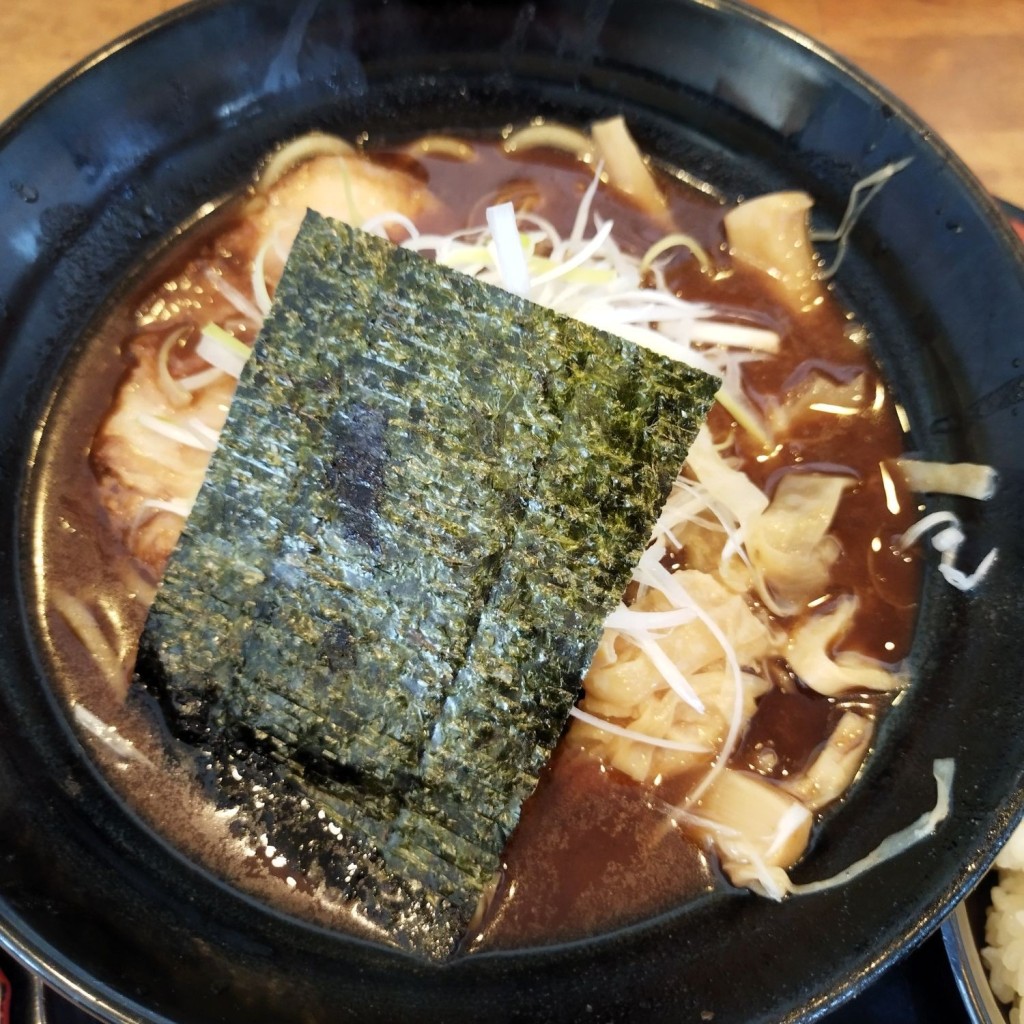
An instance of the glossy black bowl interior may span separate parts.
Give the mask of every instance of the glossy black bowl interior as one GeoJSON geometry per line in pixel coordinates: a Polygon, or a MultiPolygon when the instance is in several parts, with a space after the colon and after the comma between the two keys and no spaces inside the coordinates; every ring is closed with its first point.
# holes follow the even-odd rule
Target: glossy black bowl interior
{"type": "Polygon", "coordinates": [[[229,0],[187,8],[75,72],[15,117],[0,134],[0,472],[6,493],[0,525],[0,941],[71,994],[114,1019],[205,1022],[459,1020],[522,1021],[795,1021],[849,994],[926,933],[983,870],[995,840],[1018,814],[1024,739],[1024,624],[1020,623],[1022,466],[1017,417],[1024,391],[1024,260],[993,205],[946,150],[887,96],[830,57],[733,4],[653,0],[494,2],[229,0]],[[118,801],[76,741],[48,684],[49,664],[36,630],[29,507],[34,446],[55,388],[106,297],[174,227],[245,181],[268,146],[313,127],[380,138],[428,128],[494,126],[540,114],[578,122],[623,111],[646,149],[735,196],[790,185],[811,191],[822,223],[836,223],[854,181],[891,160],[914,157],[867,210],[838,283],[842,293],[873,330],[876,350],[912,422],[912,445],[931,456],[993,463],[1002,474],[999,495],[987,504],[952,502],[968,526],[974,558],[995,544],[1001,553],[982,592],[968,598],[929,578],[914,649],[916,685],[882,729],[880,749],[797,875],[816,879],[843,867],[933,804],[932,760],[957,758],[952,814],[932,838],[843,888],[774,905],[744,893],[723,891],[636,926],[572,945],[476,957],[438,969],[310,927],[260,906],[187,863],[118,801]]]}

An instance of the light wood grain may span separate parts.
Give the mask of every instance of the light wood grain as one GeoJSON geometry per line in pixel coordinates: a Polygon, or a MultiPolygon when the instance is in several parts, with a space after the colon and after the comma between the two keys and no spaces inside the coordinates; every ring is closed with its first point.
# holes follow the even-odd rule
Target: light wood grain
{"type": "Polygon", "coordinates": [[[993,193],[1024,207],[1024,2],[1020,0],[758,0],[757,7],[801,30],[854,63],[905,102],[949,144],[993,193]]]}
{"type": "Polygon", "coordinates": [[[48,4],[35,0],[0,0],[0,118],[4,118],[69,67],[145,21],[177,6],[177,0],[54,0],[48,4]]]}
{"type": "MultiPolygon", "coordinates": [[[[1024,0],[759,0],[757,6],[808,34],[855,63],[909,105],[955,149],[991,191],[1024,207],[1024,0]]],[[[69,66],[144,21],[176,6],[172,0],[58,0],[44,5],[35,0],[1,0],[0,5],[0,119],[4,117],[69,66]]]]}

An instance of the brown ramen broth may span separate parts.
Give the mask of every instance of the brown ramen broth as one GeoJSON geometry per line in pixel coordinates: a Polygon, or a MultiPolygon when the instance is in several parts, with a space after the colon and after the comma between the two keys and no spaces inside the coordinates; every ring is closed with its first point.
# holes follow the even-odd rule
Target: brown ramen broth
{"type": "MultiPolygon", "coordinates": [[[[111,466],[126,455],[126,440],[105,438],[115,397],[126,387],[141,404],[149,400],[132,372],[164,350],[173,379],[201,373],[207,365],[193,350],[201,326],[229,321],[236,336],[252,344],[253,327],[213,278],[249,295],[250,267],[260,236],[252,222],[253,200],[247,197],[203,219],[174,242],[109,314],[77,362],[56,404],[40,454],[35,519],[40,608],[66,702],[96,717],[76,716],[117,791],[174,844],[214,871],[294,914],[386,941],[366,931],[330,893],[290,873],[286,863],[231,833],[230,822],[183,772],[168,779],[159,714],[150,700],[125,690],[147,604],[182,518],[166,508],[139,508],[126,476],[112,477],[111,466]],[[98,668],[89,630],[98,633],[113,669],[98,668]],[[118,731],[104,736],[102,722],[118,731]]],[[[770,498],[787,475],[821,473],[849,479],[831,531],[838,548],[816,607],[778,612],[753,599],[752,612],[770,633],[789,635],[842,594],[858,598],[853,623],[830,649],[856,653],[895,670],[908,652],[919,580],[917,562],[899,550],[898,539],[915,519],[917,504],[883,468],[903,450],[899,417],[867,349],[864,331],[831,297],[799,310],[772,278],[727,254],[723,202],[669,173],[657,173],[675,224],[703,246],[714,265],[708,273],[684,246],[662,256],[666,284],[680,296],[780,334],[779,353],[743,365],[743,384],[752,406],[763,416],[814,379],[858,393],[856,415],[825,400],[804,404],[767,447],[735,425],[732,414],[716,405],[708,423],[714,440],[770,498]]],[[[642,784],[611,763],[591,728],[573,721],[507,847],[494,898],[467,940],[467,948],[505,948],[577,938],[641,918],[725,883],[694,806],[694,821],[672,813],[706,773],[698,764],[642,784]]],[[[364,159],[417,183],[427,195],[413,219],[421,232],[447,233],[484,222],[485,207],[505,200],[547,218],[565,236],[593,176],[593,166],[552,147],[507,152],[498,141],[472,141],[455,147],[411,145],[365,152],[364,159]]],[[[782,783],[805,772],[825,746],[846,710],[871,723],[899,690],[821,694],[806,686],[783,657],[771,655],[755,710],[728,755],[729,768],[782,783]]],[[[666,226],[612,187],[600,188],[593,203],[597,216],[613,222],[619,248],[639,256],[666,234],[666,226]]],[[[711,557],[686,545],[663,560],[671,571],[711,557]]],[[[231,388],[210,399],[224,413],[231,388]]]]}

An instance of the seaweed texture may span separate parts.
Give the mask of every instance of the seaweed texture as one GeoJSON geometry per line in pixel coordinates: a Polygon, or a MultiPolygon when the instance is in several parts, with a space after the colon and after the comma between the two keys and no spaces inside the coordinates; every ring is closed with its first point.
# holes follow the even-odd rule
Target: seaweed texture
{"type": "Polygon", "coordinates": [[[138,679],[160,699],[172,734],[194,746],[225,801],[241,810],[240,821],[360,904],[360,913],[398,946],[440,960],[452,954],[499,863],[501,850],[563,729],[609,609],[619,598],[719,382],[705,375],[310,212],[293,248],[272,309],[245,372],[207,477],[150,613],[141,643],[138,679]]]}

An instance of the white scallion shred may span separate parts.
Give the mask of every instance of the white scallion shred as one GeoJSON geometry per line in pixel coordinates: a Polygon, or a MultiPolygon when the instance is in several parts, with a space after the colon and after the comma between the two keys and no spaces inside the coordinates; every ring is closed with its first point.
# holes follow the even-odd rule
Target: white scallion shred
{"type": "Polygon", "coordinates": [[[708,254],[695,238],[688,234],[675,232],[667,235],[650,247],[643,257],[640,264],[642,272],[648,270],[656,259],[672,249],[682,247],[688,249],[697,261],[703,273],[711,275],[714,269],[708,254]]]}
{"type": "Polygon", "coordinates": [[[127,689],[128,671],[123,659],[108,640],[93,611],[79,598],[58,588],[54,588],[49,595],[50,602],[68,626],[80,640],[103,674],[112,691],[122,697],[127,689]]]}
{"type": "Polygon", "coordinates": [[[197,417],[193,416],[188,419],[186,426],[199,441],[204,449],[211,452],[216,449],[219,439],[219,431],[208,426],[197,417]]]}
{"type": "Polygon", "coordinates": [[[985,555],[972,573],[967,573],[956,565],[960,550],[966,539],[959,519],[952,511],[941,511],[929,514],[910,527],[900,538],[899,545],[902,550],[906,550],[931,531],[936,531],[931,538],[932,547],[940,554],[938,570],[948,584],[962,591],[970,591],[983,581],[998,557],[998,549],[993,548],[985,555]]]}
{"type": "Polygon", "coordinates": [[[615,724],[606,720],[590,714],[578,707],[573,707],[570,712],[571,716],[593,727],[631,741],[642,743],[670,750],[688,753],[710,753],[709,748],[705,745],[675,741],[647,735],[615,724]]]}
{"type": "Polygon", "coordinates": [[[184,498],[164,499],[149,498],[142,502],[140,506],[140,512],[151,510],[156,511],[164,511],[178,516],[183,519],[187,519],[192,509],[193,501],[184,498]]]}
{"type": "Polygon", "coordinates": [[[189,392],[199,391],[213,383],[223,376],[224,372],[218,367],[211,366],[207,369],[177,380],[176,383],[185,390],[189,392]]]}
{"type": "Polygon", "coordinates": [[[664,680],[679,697],[683,701],[700,714],[704,713],[704,705],[686,678],[660,646],[656,639],[645,633],[628,633],[629,638],[644,652],[664,680]]]}
{"type": "Polygon", "coordinates": [[[361,230],[386,238],[390,237],[386,229],[390,225],[400,226],[405,232],[408,239],[415,239],[419,237],[420,233],[416,226],[410,218],[403,214],[395,211],[390,211],[370,218],[362,223],[361,230]]]}
{"type": "Polygon", "coordinates": [[[210,323],[206,325],[202,330],[200,339],[196,347],[196,354],[215,367],[235,378],[239,378],[247,360],[251,354],[251,350],[218,325],[210,323]]]}
{"type": "Polygon", "coordinates": [[[212,450],[205,441],[196,436],[195,432],[167,418],[148,413],[143,413],[138,416],[139,425],[187,447],[203,450],[212,450]]]}
{"type": "MultiPolygon", "coordinates": [[[[739,383],[740,364],[776,351],[779,342],[778,335],[755,324],[738,323],[732,318],[719,320],[710,306],[681,299],[671,290],[657,261],[647,268],[640,259],[620,249],[613,234],[613,222],[605,222],[592,210],[602,170],[600,165],[580,200],[569,235],[563,236],[548,219],[527,210],[517,214],[510,202],[487,209],[487,224],[441,236],[412,233],[401,245],[414,251],[432,255],[436,261],[523,296],[542,305],[674,359],[723,378],[724,403],[766,445],[769,436],[757,413],[748,408],[739,383]]],[[[373,220],[372,228],[397,219],[386,213],[373,220]]]]}
{"type": "Polygon", "coordinates": [[[660,544],[652,544],[644,553],[634,573],[634,580],[640,584],[660,591],[674,607],[689,608],[708,630],[722,649],[733,686],[733,698],[727,733],[719,751],[711,766],[700,781],[688,794],[684,806],[689,807],[696,803],[725,767],[738,742],[743,722],[743,703],[744,687],[742,671],[734,647],[715,621],[699,603],[693,600],[680,580],[665,568],[661,561],[666,553],[660,544]]]}
{"type": "Polygon", "coordinates": [[[604,624],[605,628],[615,629],[625,632],[636,630],[651,631],[662,629],[668,629],[694,621],[697,615],[689,608],[677,608],[670,611],[660,612],[636,611],[624,605],[621,605],[607,616],[604,624]]]}
{"type": "Polygon", "coordinates": [[[970,591],[983,581],[997,558],[997,549],[992,548],[981,560],[973,573],[966,573],[951,563],[955,557],[955,552],[949,554],[943,553],[938,566],[938,570],[947,583],[962,591],[970,591]]]}
{"type": "Polygon", "coordinates": [[[555,148],[572,154],[581,161],[588,162],[592,159],[593,144],[589,136],[579,130],[561,124],[530,124],[512,133],[504,142],[505,151],[510,153],[538,147],[555,148]]]}
{"type": "Polygon", "coordinates": [[[259,249],[253,259],[251,277],[251,284],[254,300],[262,317],[269,314],[272,302],[267,283],[265,267],[265,260],[267,252],[274,247],[275,233],[271,231],[271,234],[259,249]]]}
{"type": "Polygon", "coordinates": [[[121,735],[115,727],[108,724],[78,702],[72,706],[73,717],[79,726],[98,740],[120,759],[126,761],[135,761],[152,767],[152,762],[130,741],[121,735]]]}
{"type": "Polygon", "coordinates": [[[576,253],[535,278],[531,283],[534,288],[563,276],[592,259],[600,250],[611,234],[613,223],[610,221],[605,223],[585,245],[576,253]]]}
{"type": "Polygon", "coordinates": [[[800,884],[790,883],[789,892],[796,894],[811,894],[843,885],[880,864],[902,853],[917,843],[932,835],[949,814],[951,807],[951,792],[956,763],[951,757],[933,761],[933,772],[937,789],[935,805],[908,826],[888,836],[871,852],[832,877],[814,882],[800,884]]]}
{"type": "Polygon", "coordinates": [[[929,531],[943,525],[952,525],[959,528],[959,521],[954,513],[946,511],[930,513],[914,524],[901,536],[899,545],[902,550],[908,549],[929,531]]]}
{"type": "Polygon", "coordinates": [[[177,330],[171,331],[161,345],[157,359],[157,379],[163,393],[169,404],[176,408],[182,408],[190,404],[192,400],[192,394],[185,388],[170,373],[168,364],[170,352],[184,339],[188,332],[188,327],[182,327],[177,330]]]}
{"type": "Polygon", "coordinates": [[[262,323],[263,315],[253,301],[224,279],[223,275],[208,268],[205,274],[207,281],[229,301],[243,316],[255,324],[262,323]]]}
{"type": "Polygon", "coordinates": [[[832,262],[820,272],[820,277],[825,280],[831,278],[838,270],[845,256],[849,236],[861,214],[870,202],[890,179],[912,162],[912,156],[888,164],[860,180],[852,187],[845,212],[839,225],[833,232],[813,231],[809,235],[813,242],[838,242],[836,254],[832,262]]]}
{"type": "Polygon", "coordinates": [[[779,335],[773,331],[741,324],[701,320],[694,325],[693,336],[695,342],[723,345],[773,354],[778,353],[780,341],[779,335]]]}
{"type": "Polygon", "coordinates": [[[510,202],[487,208],[486,215],[494,246],[498,268],[500,272],[502,283],[507,290],[515,294],[526,296],[530,289],[530,278],[526,259],[523,249],[513,206],[510,202]]]}

